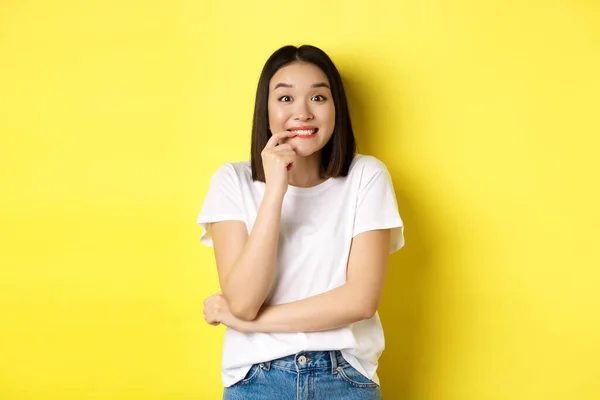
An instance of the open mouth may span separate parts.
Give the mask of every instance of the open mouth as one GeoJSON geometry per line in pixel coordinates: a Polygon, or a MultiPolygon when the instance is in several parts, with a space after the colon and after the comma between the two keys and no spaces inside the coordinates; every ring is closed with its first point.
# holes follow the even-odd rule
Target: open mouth
{"type": "Polygon", "coordinates": [[[318,128],[315,128],[311,129],[289,129],[287,130],[297,135],[296,137],[301,138],[307,138],[314,137],[318,131],[318,128]]]}

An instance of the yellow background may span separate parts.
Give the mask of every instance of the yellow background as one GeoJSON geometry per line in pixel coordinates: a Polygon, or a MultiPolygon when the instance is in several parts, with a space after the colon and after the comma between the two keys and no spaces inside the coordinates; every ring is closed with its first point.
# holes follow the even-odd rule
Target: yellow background
{"type": "Polygon", "coordinates": [[[254,93],[260,70],[270,53],[283,44],[313,43],[331,54],[346,81],[360,150],[383,159],[392,174],[406,228],[406,247],[394,255],[380,312],[388,340],[380,371],[384,398],[425,400],[556,399],[600,399],[600,287],[598,158],[600,125],[600,2],[591,0],[535,1],[303,1],[45,1],[0,1],[0,400],[61,399],[218,399],[222,393],[219,368],[223,327],[209,327],[202,320],[202,300],[219,289],[211,250],[201,246],[195,220],[213,172],[221,163],[248,158],[254,93]]]}

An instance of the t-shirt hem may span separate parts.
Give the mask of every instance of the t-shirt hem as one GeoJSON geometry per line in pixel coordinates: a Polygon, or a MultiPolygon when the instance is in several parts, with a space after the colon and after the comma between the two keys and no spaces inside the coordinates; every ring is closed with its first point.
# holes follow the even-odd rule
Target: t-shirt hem
{"type": "Polygon", "coordinates": [[[244,216],[241,214],[219,214],[221,215],[205,216],[201,216],[196,220],[197,224],[203,228],[203,232],[200,236],[200,242],[206,246],[213,247],[212,236],[210,233],[208,225],[211,223],[227,221],[237,221],[246,222],[244,216]]]}
{"type": "Polygon", "coordinates": [[[237,220],[245,222],[244,214],[222,214],[206,217],[199,217],[197,220],[197,224],[203,227],[209,223],[220,222],[230,220],[237,220]]]}
{"type": "MultiPolygon", "coordinates": [[[[390,229],[400,229],[400,234],[395,236],[397,236],[397,240],[393,241],[390,245],[390,253],[394,253],[403,247],[405,242],[404,237],[404,226],[401,220],[396,222],[393,222],[381,224],[373,224],[363,225],[355,228],[353,234],[353,238],[358,235],[365,232],[373,230],[390,229]]],[[[394,240],[394,238],[391,239],[394,240]]]]}

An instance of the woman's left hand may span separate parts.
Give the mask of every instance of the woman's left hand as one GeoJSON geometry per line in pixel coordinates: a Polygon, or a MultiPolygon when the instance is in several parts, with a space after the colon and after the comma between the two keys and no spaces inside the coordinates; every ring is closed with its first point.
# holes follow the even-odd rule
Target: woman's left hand
{"type": "Polygon", "coordinates": [[[230,328],[238,331],[242,331],[243,325],[243,321],[235,317],[230,311],[228,307],[227,302],[222,293],[217,293],[207,298],[204,302],[204,313],[206,322],[211,325],[215,326],[222,324],[230,328]]]}

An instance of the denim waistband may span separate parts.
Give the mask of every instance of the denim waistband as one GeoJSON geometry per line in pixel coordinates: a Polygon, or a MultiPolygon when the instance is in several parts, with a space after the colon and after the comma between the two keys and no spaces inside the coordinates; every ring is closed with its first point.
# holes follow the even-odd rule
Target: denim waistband
{"type": "Polygon", "coordinates": [[[268,370],[273,366],[294,371],[317,369],[330,369],[335,374],[338,367],[347,364],[347,362],[343,357],[339,350],[333,351],[305,351],[277,359],[265,362],[260,364],[261,368],[268,370]]]}

